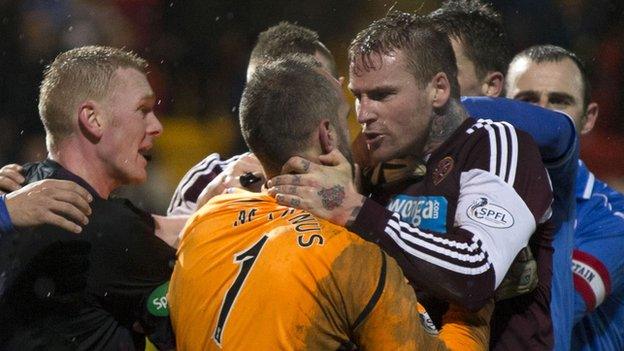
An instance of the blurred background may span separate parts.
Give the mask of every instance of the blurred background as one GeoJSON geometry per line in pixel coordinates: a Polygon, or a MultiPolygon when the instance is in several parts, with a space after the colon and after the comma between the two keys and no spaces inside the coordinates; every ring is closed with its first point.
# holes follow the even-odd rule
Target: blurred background
{"type": "MultiPolygon", "coordinates": [[[[318,31],[322,40],[335,55],[341,74],[347,76],[346,50],[352,37],[373,20],[383,16],[390,7],[425,14],[437,8],[441,1],[321,0],[307,1],[207,0],[161,1],[157,0],[0,0],[0,164],[38,161],[46,157],[43,129],[38,118],[37,107],[38,86],[44,68],[59,52],[78,46],[96,44],[123,47],[135,51],[150,62],[150,80],[158,98],[157,114],[166,128],[156,145],[148,183],[135,189],[121,191],[145,209],[163,214],[178,181],[190,167],[214,151],[226,157],[246,150],[237,127],[237,105],[244,86],[247,59],[258,33],[282,20],[295,22],[318,31]]],[[[518,51],[535,44],[551,43],[570,49],[580,55],[588,64],[593,90],[593,99],[600,104],[600,116],[594,131],[581,139],[583,158],[596,175],[622,191],[624,184],[624,3],[620,0],[491,0],[492,4],[503,16],[513,47],[518,51]]],[[[352,132],[359,127],[351,115],[352,132]]]]}

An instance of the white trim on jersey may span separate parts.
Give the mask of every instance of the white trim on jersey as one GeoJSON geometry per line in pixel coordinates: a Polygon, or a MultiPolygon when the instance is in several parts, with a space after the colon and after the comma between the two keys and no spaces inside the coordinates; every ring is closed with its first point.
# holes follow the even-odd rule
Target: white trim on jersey
{"type": "Polygon", "coordinates": [[[505,126],[508,133],[511,139],[511,149],[510,172],[508,175],[508,183],[512,186],[514,185],[517,167],[518,157],[518,140],[517,135],[515,129],[512,125],[507,122],[501,122],[501,124],[505,126]]]}
{"type": "Polygon", "coordinates": [[[189,215],[195,212],[196,208],[196,201],[189,201],[185,200],[184,194],[192,187],[201,176],[207,175],[213,172],[218,165],[222,170],[230,164],[236,161],[245,154],[234,156],[222,162],[221,157],[218,153],[212,153],[190,169],[182,178],[177,186],[167,211],[167,215],[189,215]]]}
{"type": "Polygon", "coordinates": [[[419,239],[418,236],[424,237],[427,233],[422,232],[416,228],[400,222],[399,215],[394,212],[385,230],[386,234],[390,236],[404,251],[414,256],[433,264],[457,273],[469,275],[478,275],[484,273],[491,267],[480,248],[480,243],[473,242],[470,246],[455,241],[445,240],[448,245],[438,242],[434,244],[419,239]],[[455,264],[443,259],[425,253],[422,249],[427,249],[448,257],[465,262],[484,262],[480,266],[474,267],[455,264]],[[473,248],[467,251],[474,253],[468,254],[462,254],[452,249],[452,247],[462,247],[473,248]],[[408,234],[402,230],[409,230],[408,234]]]}
{"type": "Polygon", "coordinates": [[[591,198],[595,181],[595,177],[590,171],[588,175],[588,176],[582,197],[585,199],[587,199],[591,198]]]}
{"type": "Polygon", "coordinates": [[[518,138],[514,127],[507,122],[494,122],[488,119],[480,119],[465,132],[470,135],[477,130],[482,128],[487,131],[490,145],[490,156],[489,169],[490,173],[497,175],[513,187],[517,170],[518,154],[518,138]]]}

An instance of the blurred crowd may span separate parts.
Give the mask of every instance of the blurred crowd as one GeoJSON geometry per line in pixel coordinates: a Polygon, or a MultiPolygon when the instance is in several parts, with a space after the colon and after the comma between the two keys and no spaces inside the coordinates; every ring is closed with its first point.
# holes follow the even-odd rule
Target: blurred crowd
{"type": "MultiPolygon", "coordinates": [[[[205,1],[201,0],[170,1],[152,0],[0,0],[0,114],[0,164],[38,161],[46,157],[43,129],[37,114],[37,92],[43,69],[59,52],[82,45],[95,44],[123,47],[133,50],[150,61],[150,79],[158,98],[157,112],[166,129],[155,150],[148,184],[123,195],[133,198],[138,205],[150,211],[162,213],[179,179],[188,168],[212,151],[227,156],[245,150],[237,125],[237,105],[244,86],[246,62],[257,33],[282,20],[298,23],[318,31],[322,40],[335,55],[340,73],[346,76],[346,52],[350,39],[364,26],[383,15],[392,7],[402,10],[426,13],[438,7],[440,1],[320,0],[309,2],[274,0],[205,1]]],[[[520,50],[535,44],[551,43],[573,50],[588,63],[594,99],[601,106],[600,117],[595,130],[583,139],[581,156],[596,175],[620,190],[624,190],[624,4],[615,0],[523,0],[514,1],[492,0],[493,6],[502,13],[505,25],[515,49],[520,50]]],[[[355,119],[351,118],[352,131],[357,129],[355,119]]]]}

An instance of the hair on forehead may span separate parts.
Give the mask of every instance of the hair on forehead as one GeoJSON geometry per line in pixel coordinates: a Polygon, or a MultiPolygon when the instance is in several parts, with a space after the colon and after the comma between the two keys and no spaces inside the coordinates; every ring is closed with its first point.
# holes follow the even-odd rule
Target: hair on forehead
{"type": "Polygon", "coordinates": [[[442,72],[447,75],[451,88],[451,96],[459,98],[459,85],[457,79],[457,65],[449,38],[434,27],[432,22],[427,17],[393,10],[384,17],[371,23],[368,27],[358,33],[351,43],[349,49],[349,60],[352,72],[357,75],[364,71],[377,70],[377,59],[382,55],[393,55],[400,51],[405,57],[407,68],[413,75],[418,83],[422,86],[426,85],[437,73],[442,72]]]}
{"type": "Polygon", "coordinates": [[[551,62],[560,62],[566,59],[570,59],[578,69],[580,73],[583,86],[583,107],[587,108],[591,98],[591,88],[586,67],[585,62],[574,53],[562,47],[553,45],[537,45],[528,48],[517,54],[513,59],[512,63],[520,59],[525,57],[536,63],[551,62]]]}
{"type": "Polygon", "coordinates": [[[465,54],[475,66],[477,77],[482,80],[489,71],[496,71],[504,73],[511,59],[511,50],[509,41],[505,32],[500,14],[494,10],[492,6],[479,0],[446,0],[440,8],[432,12],[429,16],[433,21],[438,29],[455,39],[461,41],[465,54]]]}
{"type": "Polygon", "coordinates": [[[242,134],[251,151],[255,153],[264,166],[271,171],[279,173],[280,167],[291,157],[307,149],[311,135],[322,119],[326,118],[337,124],[338,111],[341,101],[338,90],[322,72],[320,64],[310,55],[293,54],[267,63],[257,69],[245,88],[240,103],[239,115],[242,134]]]}

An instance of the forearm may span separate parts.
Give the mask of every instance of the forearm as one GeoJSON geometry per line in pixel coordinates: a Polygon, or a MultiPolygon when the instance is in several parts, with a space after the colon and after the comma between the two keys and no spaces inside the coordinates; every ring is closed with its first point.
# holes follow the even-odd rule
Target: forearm
{"type": "Polygon", "coordinates": [[[349,228],[367,240],[377,243],[397,261],[407,279],[417,286],[433,293],[443,299],[452,301],[472,310],[481,308],[493,294],[495,281],[494,269],[487,260],[487,256],[480,242],[475,242],[472,233],[455,227],[452,232],[441,236],[421,231],[399,220],[398,215],[394,214],[368,198],[364,203],[356,219],[349,228]]]}
{"type": "Polygon", "coordinates": [[[179,236],[185,224],[189,217],[185,215],[175,216],[167,216],[151,215],[154,219],[155,223],[155,235],[158,237],[170,246],[174,248],[177,248],[179,241],[179,236]]]}

